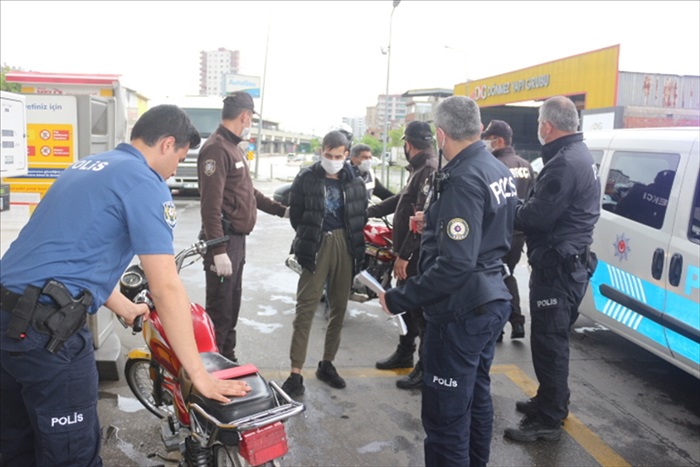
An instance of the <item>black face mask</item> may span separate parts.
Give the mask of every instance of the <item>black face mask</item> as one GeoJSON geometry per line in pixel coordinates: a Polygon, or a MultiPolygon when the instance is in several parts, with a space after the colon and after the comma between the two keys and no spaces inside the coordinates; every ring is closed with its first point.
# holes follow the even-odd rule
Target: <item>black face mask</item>
{"type": "Polygon", "coordinates": [[[404,144],[403,148],[405,157],[408,162],[410,162],[410,157],[409,152],[405,144],[404,144]]]}

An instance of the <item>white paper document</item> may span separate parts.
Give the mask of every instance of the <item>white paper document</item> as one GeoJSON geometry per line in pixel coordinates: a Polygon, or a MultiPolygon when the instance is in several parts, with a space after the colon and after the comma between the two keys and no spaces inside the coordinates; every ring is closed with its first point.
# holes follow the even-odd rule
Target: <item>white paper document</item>
{"type": "MultiPolygon", "coordinates": [[[[365,270],[360,272],[360,273],[354,278],[378,295],[385,292],[385,290],[381,284],[369,273],[365,270]]],[[[407,328],[405,323],[402,317],[403,312],[399,314],[393,315],[393,318],[396,319],[399,326],[401,336],[407,334],[407,328]]]]}

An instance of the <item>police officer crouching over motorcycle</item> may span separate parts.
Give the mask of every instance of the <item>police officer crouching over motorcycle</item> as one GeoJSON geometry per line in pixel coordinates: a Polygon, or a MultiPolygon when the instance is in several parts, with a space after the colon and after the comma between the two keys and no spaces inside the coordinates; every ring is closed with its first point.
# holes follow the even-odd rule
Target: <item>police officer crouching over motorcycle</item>
{"type": "Polygon", "coordinates": [[[436,109],[435,122],[438,147],[448,162],[435,176],[436,183],[425,214],[417,276],[408,278],[405,285],[394,288],[379,297],[385,312],[392,314],[423,307],[426,326],[424,334],[422,420],[426,435],[424,444],[426,466],[485,466],[489,460],[493,418],[489,371],[494,355],[496,341],[510,313],[510,295],[503,281],[504,267],[502,259],[509,250],[517,197],[515,186],[509,169],[489,153],[480,139],[482,128],[479,108],[472,99],[462,96],[452,96],[440,103],[436,109]]]}
{"type": "Polygon", "coordinates": [[[542,145],[543,167],[528,198],[517,209],[515,227],[525,233],[531,274],[530,285],[531,348],[533,364],[539,384],[535,397],[516,403],[516,409],[526,415],[517,426],[505,429],[506,437],[527,443],[538,439],[555,440],[560,439],[562,421],[567,418],[570,393],[568,385],[569,363],[569,339],[572,328],[579,315],[578,308],[596,264],[595,255],[590,252],[593,231],[600,214],[600,187],[596,165],[583,139],[583,133],[577,133],[579,122],[577,109],[569,97],[557,96],[545,101],[539,110],[538,137],[542,145]]]}
{"type": "Polygon", "coordinates": [[[176,223],[175,206],[165,180],[173,174],[190,147],[196,147],[201,139],[184,110],[170,104],[152,108],[142,115],[133,127],[131,144],[121,143],[112,151],[87,157],[68,167],[52,185],[17,238],[0,261],[0,449],[3,466],[100,466],[100,428],[97,415],[98,379],[91,334],[85,324],[87,314],[95,313],[103,304],[129,324],[149,311],[147,305],[133,303],[115,288],[121,275],[136,254],[144,268],[154,304],[163,312],[159,316],[174,351],[196,386],[205,396],[226,403],[226,395],[244,396],[250,388],[245,384],[217,379],[205,370],[195,343],[188,298],[176,270],[173,252],[173,229],[176,223]]]}

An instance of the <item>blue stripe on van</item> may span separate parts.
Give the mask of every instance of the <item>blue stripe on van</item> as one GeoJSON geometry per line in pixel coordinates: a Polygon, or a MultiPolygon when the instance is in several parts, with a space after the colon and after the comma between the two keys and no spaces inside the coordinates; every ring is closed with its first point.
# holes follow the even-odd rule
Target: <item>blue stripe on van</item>
{"type": "Polygon", "coordinates": [[[607,285],[653,308],[669,314],[697,328],[700,324],[700,313],[698,313],[698,304],[670,291],[665,298],[665,290],[659,286],[643,280],[603,261],[599,261],[598,267],[590,282],[591,290],[593,294],[596,311],[602,313],[655,342],[659,345],[694,362],[700,363],[700,345],[672,331],[665,332],[665,328],[659,324],[602,295],[600,291],[600,285],[607,285]]]}
{"type": "MultiPolygon", "coordinates": [[[[692,300],[675,293],[669,292],[667,296],[665,313],[687,324],[696,329],[700,328],[700,305],[692,300]]],[[[669,347],[673,353],[679,354],[696,363],[700,363],[700,344],[693,341],[672,331],[667,331],[666,335],[668,341],[669,347]]]]}

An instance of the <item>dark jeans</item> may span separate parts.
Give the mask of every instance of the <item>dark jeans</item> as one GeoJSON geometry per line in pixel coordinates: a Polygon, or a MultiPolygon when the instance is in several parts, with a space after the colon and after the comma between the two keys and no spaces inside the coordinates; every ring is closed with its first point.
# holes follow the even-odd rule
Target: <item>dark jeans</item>
{"type": "Polygon", "coordinates": [[[515,269],[521,258],[525,241],[525,236],[520,232],[514,232],[512,239],[510,250],[502,260],[509,268],[511,275],[504,280],[504,282],[513,298],[511,299],[512,310],[508,321],[513,325],[525,323],[525,318],[521,311],[520,298],[517,281],[514,274],[515,269]]]}
{"type": "Polygon", "coordinates": [[[213,269],[213,256],[210,252],[205,255],[204,262],[206,281],[206,310],[214,325],[217,346],[220,353],[229,358],[235,358],[236,334],[236,327],[240,311],[242,287],[242,277],[245,261],[245,235],[229,234],[230,240],[227,246],[227,253],[231,261],[233,271],[231,276],[221,278],[213,269]]]}
{"type": "Polygon", "coordinates": [[[483,305],[483,314],[472,310],[454,321],[445,324],[427,323],[424,338],[425,342],[422,357],[424,372],[422,404],[422,420],[426,435],[424,445],[426,467],[473,466],[484,466],[488,463],[494,415],[490,389],[490,378],[489,373],[495,350],[495,343],[510,313],[510,304],[503,299],[483,305]]]}
{"type": "Polygon", "coordinates": [[[545,424],[556,426],[567,416],[570,393],[568,385],[570,345],[569,340],[572,328],[579,315],[578,307],[585,293],[588,283],[588,274],[583,265],[579,264],[573,273],[558,273],[552,278],[546,279],[542,269],[533,265],[530,281],[531,348],[534,368],[539,384],[536,396],[538,411],[538,415],[545,424]]]}

